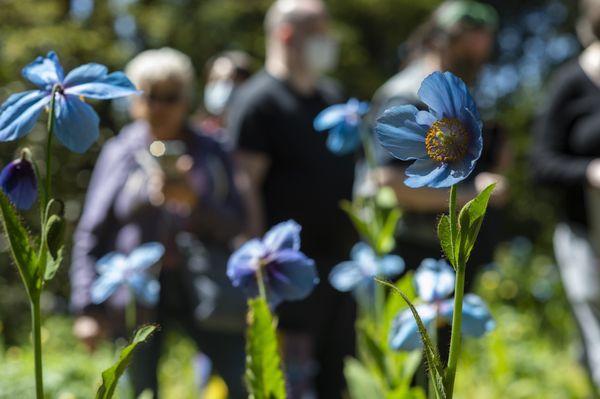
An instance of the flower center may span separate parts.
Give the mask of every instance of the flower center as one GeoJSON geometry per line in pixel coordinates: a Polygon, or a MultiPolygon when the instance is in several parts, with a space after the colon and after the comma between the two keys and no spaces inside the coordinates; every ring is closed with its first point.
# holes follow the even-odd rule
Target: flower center
{"type": "Polygon", "coordinates": [[[469,134],[462,123],[457,118],[444,118],[434,122],[429,129],[426,136],[425,141],[426,150],[429,157],[433,160],[446,163],[456,161],[462,159],[467,153],[469,142],[469,134]]]}

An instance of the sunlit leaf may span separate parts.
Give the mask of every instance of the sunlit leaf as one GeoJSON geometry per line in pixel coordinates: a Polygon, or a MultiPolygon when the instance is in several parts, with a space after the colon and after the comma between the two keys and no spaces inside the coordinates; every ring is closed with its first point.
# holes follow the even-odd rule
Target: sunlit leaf
{"type": "Polygon", "coordinates": [[[362,399],[366,398],[373,399],[384,399],[386,398],[380,385],[377,380],[368,369],[363,366],[358,360],[351,358],[345,359],[344,372],[348,387],[348,392],[351,399],[362,399]]]}
{"type": "Polygon", "coordinates": [[[248,317],[249,323],[247,331],[246,352],[246,382],[250,399],[285,399],[286,395],[285,388],[285,382],[281,368],[281,361],[278,348],[275,324],[267,302],[262,298],[248,299],[249,312],[248,317]]]}
{"type": "Polygon", "coordinates": [[[442,249],[444,254],[448,260],[451,265],[456,269],[455,256],[455,251],[452,242],[450,219],[448,215],[442,215],[439,221],[437,230],[440,243],[442,249]]]}
{"type": "Polygon", "coordinates": [[[118,361],[111,367],[102,372],[102,384],[99,388],[96,395],[96,399],[108,399],[112,398],[120,378],[130,363],[134,352],[138,345],[146,341],[157,328],[155,325],[146,325],[138,329],[135,334],[132,341],[129,345],[122,349],[118,361]]]}
{"type": "Polygon", "coordinates": [[[444,369],[437,349],[432,342],[427,330],[420,317],[416,309],[408,297],[394,285],[386,281],[376,278],[377,282],[389,287],[396,292],[401,295],[411,311],[416,322],[423,344],[428,367],[429,367],[429,376],[431,379],[436,394],[439,399],[446,399],[446,394],[444,384],[444,369]]]}
{"type": "Polygon", "coordinates": [[[458,260],[461,264],[465,264],[468,260],[475,243],[485,215],[491,194],[496,184],[491,184],[463,207],[459,215],[459,223],[460,227],[459,232],[458,260]]]}

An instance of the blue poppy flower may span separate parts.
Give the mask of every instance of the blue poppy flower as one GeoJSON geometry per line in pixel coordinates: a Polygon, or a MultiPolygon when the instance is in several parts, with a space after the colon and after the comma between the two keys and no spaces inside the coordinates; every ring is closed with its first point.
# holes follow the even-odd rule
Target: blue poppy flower
{"type": "Polygon", "coordinates": [[[338,290],[343,292],[354,291],[366,286],[373,286],[374,282],[373,278],[377,276],[388,278],[396,277],[404,271],[405,265],[404,261],[401,257],[394,255],[390,255],[378,257],[370,246],[363,242],[355,244],[351,252],[351,260],[343,262],[335,266],[331,271],[329,276],[329,280],[332,286],[338,290]]]}
{"type": "Polygon", "coordinates": [[[165,250],[161,243],[151,242],[142,245],[133,250],[128,256],[120,253],[112,252],[99,259],[96,264],[96,269],[99,275],[91,287],[91,296],[92,302],[98,304],[105,301],[119,288],[123,286],[129,287],[139,301],[144,304],[152,306],[158,302],[160,289],[160,283],[146,270],[158,262],[163,255],[165,250]]]}
{"type": "MultiPolygon", "coordinates": [[[[462,335],[468,337],[480,337],[495,328],[495,323],[487,307],[482,299],[476,295],[472,294],[466,294],[463,299],[462,322],[462,335]]],[[[409,351],[422,348],[422,343],[416,322],[410,309],[405,309],[393,321],[389,339],[390,347],[395,350],[409,351]]],[[[417,311],[427,329],[430,334],[435,326],[442,324],[451,325],[452,321],[454,304],[453,298],[438,302],[422,304],[415,307],[417,311]]]]}
{"type": "Polygon", "coordinates": [[[330,151],[339,155],[344,155],[350,153],[356,149],[360,142],[360,125],[362,118],[368,111],[369,107],[368,103],[352,98],[347,103],[333,105],[320,112],[314,120],[314,129],[318,131],[329,131],[326,145],[330,151]]]}
{"type": "Polygon", "coordinates": [[[418,296],[424,301],[429,303],[447,298],[454,291],[455,277],[454,269],[444,260],[437,260],[428,258],[423,260],[421,264],[414,274],[414,279],[418,296]]]}
{"type": "Polygon", "coordinates": [[[37,178],[32,164],[28,158],[28,151],[23,150],[20,158],[11,162],[4,168],[0,174],[0,187],[17,209],[23,210],[27,210],[31,208],[37,197],[37,178]]]}
{"type": "Polygon", "coordinates": [[[39,88],[11,95],[0,108],[0,141],[10,141],[18,139],[31,131],[41,112],[50,104],[53,87],[58,87],[55,99],[55,133],[60,142],[73,152],[84,153],[99,137],[99,117],[91,106],[81,100],[87,98],[102,100],[117,98],[137,93],[136,88],[122,72],[109,73],[105,66],[93,63],[83,65],[76,68],[65,76],[57,55],[50,51],[46,57],[39,57],[22,70],[22,76],[39,88]]]}
{"type": "Polygon", "coordinates": [[[314,261],[300,251],[300,234],[301,226],[292,220],[275,225],[262,239],[253,239],[245,243],[230,257],[227,267],[227,274],[234,286],[241,287],[251,296],[256,296],[258,289],[256,277],[257,270],[261,268],[267,294],[270,303],[274,306],[284,300],[299,300],[308,296],[319,281],[314,261]]]}
{"type": "Polygon", "coordinates": [[[402,160],[416,160],[404,171],[408,177],[405,181],[406,186],[416,188],[426,186],[436,188],[449,187],[467,178],[473,170],[482,150],[482,122],[475,103],[463,81],[449,72],[434,72],[423,81],[418,93],[421,100],[430,108],[426,111],[421,111],[412,105],[397,106],[386,110],[377,120],[375,130],[381,143],[393,156],[402,160]]]}

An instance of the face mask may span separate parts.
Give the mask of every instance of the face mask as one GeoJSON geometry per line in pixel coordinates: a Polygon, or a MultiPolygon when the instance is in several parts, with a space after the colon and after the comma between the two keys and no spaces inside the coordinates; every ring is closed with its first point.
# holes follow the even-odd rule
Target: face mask
{"type": "Polygon", "coordinates": [[[206,110],[213,115],[217,116],[223,113],[233,91],[234,85],[231,80],[217,80],[208,83],[205,87],[204,92],[204,105],[206,110]]]}
{"type": "Polygon", "coordinates": [[[304,46],[304,58],[307,65],[313,72],[321,73],[329,71],[333,69],[337,66],[339,51],[339,47],[336,40],[326,35],[315,35],[306,39],[304,46]]]}

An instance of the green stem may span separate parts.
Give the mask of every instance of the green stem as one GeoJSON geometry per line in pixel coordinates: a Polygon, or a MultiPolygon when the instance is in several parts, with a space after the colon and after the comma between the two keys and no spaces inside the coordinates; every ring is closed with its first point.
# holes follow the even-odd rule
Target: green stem
{"type": "Polygon", "coordinates": [[[374,302],[375,309],[374,310],[375,319],[375,323],[378,333],[383,328],[385,299],[385,287],[378,283],[374,282],[375,286],[375,290],[374,295],[375,295],[374,302]]]}
{"type": "Polygon", "coordinates": [[[377,166],[373,145],[370,134],[368,129],[364,128],[361,128],[360,135],[367,164],[369,171],[371,172],[375,170],[377,166]]]}
{"type": "Polygon", "coordinates": [[[42,358],[41,333],[41,321],[40,302],[39,295],[31,299],[31,306],[32,328],[33,337],[34,355],[35,374],[36,392],[36,399],[44,399],[43,379],[42,358]]]}
{"type": "MultiPolygon", "coordinates": [[[[456,206],[457,208],[456,199],[457,196],[456,191],[456,186],[452,185],[450,189],[449,212],[450,223],[452,246],[455,251],[454,246],[456,242],[456,238],[458,233],[458,228],[456,206]]],[[[455,266],[457,265],[452,265],[455,266]]]]}
{"type": "Polygon", "coordinates": [[[256,271],[256,276],[259,292],[260,297],[264,299],[267,303],[267,298],[266,291],[263,278],[262,270],[262,266],[259,266],[256,271]]]}
{"type": "Polygon", "coordinates": [[[136,328],[137,324],[137,310],[136,305],[137,307],[136,301],[135,294],[131,288],[130,293],[130,300],[126,307],[125,311],[126,323],[126,327],[129,333],[133,334],[136,328]]]}
{"type": "Polygon", "coordinates": [[[446,391],[448,399],[452,398],[455,377],[457,368],[458,360],[460,354],[462,333],[461,332],[463,299],[464,293],[465,271],[466,268],[464,263],[459,263],[457,266],[457,270],[455,286],[454,308],[453,313],[450,349],[445,379],[446,391]]]}
{"type": "Polygon", "coordinates": [[[55,101],[56,95],[59,89],[58,85],[53,87],[51,95],[50,108],[47,126],[48,135],[47,139],[46,150],[46,167],[45,190],[45,196],[43,205],[43,210],[45,213],[45,209],[51,197],[51,160],[52,156],[51,151],[52,138],[54,134],[55,108],[55,101]]]}

